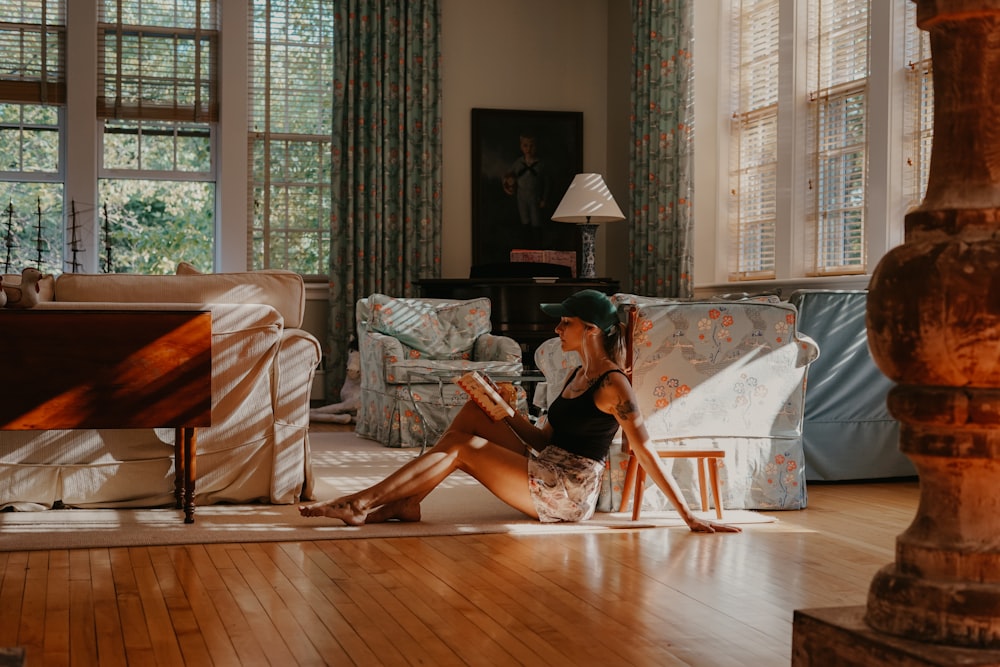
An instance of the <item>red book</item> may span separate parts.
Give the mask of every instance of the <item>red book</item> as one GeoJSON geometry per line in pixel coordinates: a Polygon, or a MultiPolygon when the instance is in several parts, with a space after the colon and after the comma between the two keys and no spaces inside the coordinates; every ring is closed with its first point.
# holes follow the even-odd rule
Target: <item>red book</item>
{"type": "Polygon", "coordinates": [[[496,386],[490,379],[475,371],[471,371],[455,379],[456,384],[465,391],[474,402],[496,422],[506,417],[512,417],[515,413],[514,409],[506,402],[497,390],[496,386]]]}

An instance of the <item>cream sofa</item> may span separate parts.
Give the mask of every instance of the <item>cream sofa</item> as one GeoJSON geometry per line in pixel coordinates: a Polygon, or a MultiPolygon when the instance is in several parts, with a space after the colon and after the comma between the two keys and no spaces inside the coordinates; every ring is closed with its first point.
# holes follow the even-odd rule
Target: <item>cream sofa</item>
{"type": "MultiPolygon", "coordinates": [[[[212,426],[197,429],[197,504],[262,502],[288,504],[311,496],[308,424],[309,399],[313,376],[322,353],[315,337],[300,329],[306,297],[301,277],[291,272],[267,271],[246,273],[161,276],[118,274],[63,274],[42,284],[40,309],[123,309],[162,308],[171,304],[195,304],[212,312],[212,426]]],[[[125,430],[0,431],[0,508],[32,510],[62,505],[73,507],[152,507],[173,503],[173,429],[129,429],[125,430]]]]}

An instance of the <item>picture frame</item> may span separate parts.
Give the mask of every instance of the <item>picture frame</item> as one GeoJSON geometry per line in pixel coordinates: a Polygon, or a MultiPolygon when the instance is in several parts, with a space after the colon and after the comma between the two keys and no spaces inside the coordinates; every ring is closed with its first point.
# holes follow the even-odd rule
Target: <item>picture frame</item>
{"type": "Polygon", "coordinates": [[[472,153],[472,257],[474,265],[502,264],[510,261],[510,251],[515,249],[569,251],[577,253],[577,270],[579,266],[580,231],[578,225],[553,222],[551,217],[575,175],[583,171],[583,112],[570,111],[518,110],[474,108],[471,115],[472,153]],[[525,156],[522,152],[522,138],[534,141],[535,169],[524,170],[525,156]]]}

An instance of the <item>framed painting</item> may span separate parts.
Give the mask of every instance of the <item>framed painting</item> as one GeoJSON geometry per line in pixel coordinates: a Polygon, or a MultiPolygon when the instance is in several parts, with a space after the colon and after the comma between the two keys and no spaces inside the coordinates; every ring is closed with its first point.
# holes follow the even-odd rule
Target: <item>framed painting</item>
{"type": "Polygon", "coordinates": [[[472,223],[473,265],[483,265],[509,262],[512,249],[570,251],[577,252],[580,247],[579,225],[553,222],[551,217],[575,175],[583,170],[583,113],[533,110],[472,109],[472,223]]]}

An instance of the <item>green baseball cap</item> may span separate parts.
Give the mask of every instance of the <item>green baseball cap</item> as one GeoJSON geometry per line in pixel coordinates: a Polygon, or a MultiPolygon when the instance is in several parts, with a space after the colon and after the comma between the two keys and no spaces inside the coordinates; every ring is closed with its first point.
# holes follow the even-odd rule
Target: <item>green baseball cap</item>
{"type": "Polygon", "coordinates": [[[619,322],[617,310],[610,298],[605,293],[592,289],[586,289],[574,293],[560,303],[549,303],[541,304],[542,311],[548,315],[555,317],[577,317],[586,322],[594,325],[606,332],[619,322]]]}

